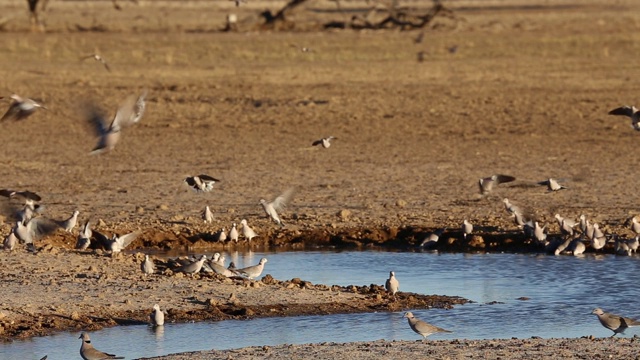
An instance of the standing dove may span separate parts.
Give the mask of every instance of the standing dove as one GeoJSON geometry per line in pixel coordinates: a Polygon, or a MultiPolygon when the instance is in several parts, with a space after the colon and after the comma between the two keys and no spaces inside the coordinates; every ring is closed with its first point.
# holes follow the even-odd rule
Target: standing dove
{"type": "Polygon", "coordinates": [[[236,243],[238,242],[239,234],[236,227],[236,223],[233,223],[232,225],[232,229],[230,230],[229,237],[230,240],[236,242],[236,243]]]}
{"type": "Polygon", "coordinates": [[[600,308],[595,308],[591,313],[597,316],[602,326],[609,329],[615,333],[610,337],[614,337],[617,333],[623,333],[629,327],[636,326],[640,326],[640,322],[636,321],[636,320],[609,313],[605,312],[600,308]]]}
{"type": "Polygon", "coordinates": [[[210,209],[209,206],[205,206],[205,208],[202,213],[202,216],[205,223],[212,223],[213,219],[213,214],[210,209]]]}
{"type": "Polygon", "coordinates": [[[82,333],[79,338],[82,339],[82,344],[80,349],[80,353],[81,357],[85,360],[97,360],[120,359],[124,359],[124,357],[119,357],[115,355],[99,351],[99,350],[95,349],[91,343],[90,336],[86,333],[82,333]]]}
{"type": "Polygon", "coordinates": [[[468,235],[472,233],[473,231],[473,225],[466,219],[464,219],[462,227],[462,230],[464,239],[466,239],[468,235]]]}
{"type": "Polygon", "coordinates": [[[414,317],[414,315],[410,312],[405,312],[404,317],[408,319],[408,323],[412,330],[422,336],[424,341],[429,335],[440,332],[445,332],[450,333],[451,331],[446,330],[427,323],[414,317]]]}
{"type": "Polygon", "coordinates": [[[146,274],[149,275],[149,274],[153,274],[155,271],[155,267],[153,262],[149,257],[149,255],[145,255],[145,259],[141,265],[141,269],[145,275],[146,274]]]}
{"type": "Polygon", "coordinates": [[[240,269],[237,270],[237,272],[249,278],[249,279],[253,279],[261,275],[262,272],[264,268],[264,266],[267,262],[267,258],[262,258],[257,265],[252,266],[240,269]]]}
{"type": "Polygon", "coordinates": [[[241,221],[242,229],[243,236],[250,242],[251,242],[252,238],[257,236],[257,235],[254,230],[250,227],[248,225],[246,219],[242,219],[241,221]]]}
{"type": "Polygon", "coordinates": [[[153,307],[153,311],[150,315],[150,319],[153,326],[163,326],[164,324],[164,314],[161,310],[159,305],[156,303],[153,307]]]}
{"type": "Polygon", "coordinates": [[[389,292],[395,297],[399,289],[399,283],[395,276],[395,273],[392,271],[390,271],[390,275],[385,284],[385,289],[389,292]]]}

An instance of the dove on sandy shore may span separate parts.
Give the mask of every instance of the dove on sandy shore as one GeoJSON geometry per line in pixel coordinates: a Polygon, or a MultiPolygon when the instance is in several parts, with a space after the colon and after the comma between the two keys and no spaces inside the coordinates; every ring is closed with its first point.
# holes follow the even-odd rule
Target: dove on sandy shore
{"type": "Polygon", "coordinates": [[[419,246],[422,248],[427,249],[431,249],[435,248],[436,245],[439,240],[439,237],[444,233],[445,229],[437,229],[426,237],[421,243],[419,246]]]}
{"type": "Polygon", "coordinates": [[[220,274],[226,277],[232,277],[240,275],[234,270],[233,270],[226,268],[218,262],[209,261],[209,265],[214,272],[218,274],[220,274]]]}
{"type": "Polygon", "coordinates": [[[95,349],[91,343],[90,336],[86,333],[82,333],[79,338],[83,341],[80,349],[80,353],[81,357],[85,360],[97,360],[120,359],[124,359],[124,357],[119,357],[115,355],[99,351],[99,350],[95,349]]]}
{"type": "Polygon", "coordinates": [[[640,247],[640,236],[637,235],[637,236],[627,240],[627,245],[628,245],[631,252],[636,253],[638,248],[640,247]]]}
{"type": "Polygon", "coordinates": [[[399,282],[395,276],[395,273],[392,271],[390,271],[390,275],[388,279],[386,280],[385,285],[385,289],[389,292],[395,297],[399,289],[399,282]]]}
{"type": "Polygon", "coordinates": [[[86,250],[91,244],[92,231],[90,227],[90,221],[86,221],[78,235],[77,240],[75,247],[75,249],[82,250],[86,250]]]}
{"type": "Polygon", "coordinates": [[[18,240],[12,229],[3,242],[3,246],[4,250],[11,251],[13,251],[18,241],[18,240]]]}
{"type": "Polygon", "coordinates": [[[542,181],[537,183],[538,185],[547,186],[548,191],[553,192],[558,191],[564,189],[568,189],[564,186],[559,184],[557,180],[550,178],[546,179],[548,180],[542,181]]]}
{"type": "Polygon", "coordinates": [[[263,273],[264,266],[267,262],[267,258],[262,258],[257,265],[246,267],[247,268],[238,269],[237,272],[245,276],[250,279],[253,279],[261,275],[262,271],[263,273]]]}
{"type": "Polygon", "coordinates": [[[145,255],[145,260],[142,262],[141,267],[142,272],[147,275],[153,274],[155,271],[155,266],[153,262],[149,257],[149,255],[145,255]]]}
{"type": "Polygon", "coordinates": [[[217,264],[224,267],[226,259],[226,258],[224,254],[221,254],[217,260],[218,261],[215,261],[217,264]]]}
{"type": "Polygon", "coordinates": [[[613,331],[615,333],[610,337],[614,337],[616,334],[620,333],[624,334],[624,331],[629,327],[640,326],[640,322],[636,320],[605,312],[600,308],[596,308],[590,313],[597,316],[602,326],[613,331]]]}
{"type": "Polygon", "coordinates": [[[67,219],[63,221],[60,221],[58,224],[63,230],[70,233],[74,229],[77,224],[77,219],[79,214],[79,210],[75,210],[71,216],[67,219]]]}
{"type": "Polygon", "coordinates": [[[464,219],[463,222],[462,227],[462,231],[464,239],[466,239],[468,235],[472,233],[473,231],[473,225],[466,219],[464,219]]]}
{"type": "Polygon", "coordinates": [[[210,209],[209,206],[205,206],[205,208],[202,212],[202,217],[205,223],[212,223],[213,219],[213,214],[210,209]]]}
{"type": "Polygon", "coordinates": [[[10,199],[16,199],[24,201],[24,206],[19,209],[14,206],[8,206],[8,208],[3,210],[3,212],[10,216],[12,219],[16,219],[25,223],[31,219],[35,214],[43,212],[44,207],[36,203],[41,200],[40,196],[30,191],[18,191],[7,189],[0,189],[0,195],[10,199]]]}
{"type": "Polygon", "coordinates": [[[104,58],[98,54],[93,54],[85,56],[84,56],[79,60],[83,61],[87,59],[93,59],[96,61],[101,63],[107,71],[111,72],[111,70],[108,64],[104,58]]]}
{"type": "Polygon", "coordinates": [[[586,247],[584,243],[581,238],[576,238],[572,240],[567,249],[569,252],[575,256],[578,256],[584,254],[586,247]]]}
{"type": "Polygon", "coordinates": [[[191,176],[184,179],[184,182],[196,192],[208,192],[212,190],[213,186],[216,182],[220,182],[220,180],[204,174],[195,176],[191,176]]]}
{"type": "Polygon", "coordinates": [[[608,115],[620,115],[630,117],[632,126],[636,131],[640,131],[640,124],[639,126],[640,118],[640,111],[634,106],[623,106],[609,111],[608,115]]]}
{"type": "Polygon", "coordinates": [[[194,274],[199,273],[202,268],[204,263],[206,260],[206,255],[202,255],[200,259],[197,261],[182,266],[175,270],[174,272],[181,272],[189,274],[194,274]]]}
{"type": "Polygon", "coordinates": [[[325,149],[330,147],[331,145],[331,141],[338,138],[336,138],[332,136],[328,136],[330,137],[320,139],[313,142],[312,145],[313,146],[321,145],[325,149]]]}
{"type": "Polygon", "coordinates": [[[32,218],[25,225],[22,221],[17,221],[13,231],[19,240],[24,243],[29,244],[45,236],[54,232],[60,226],[54,221],[42,217],[40,218],[32,218]]]}
{"type": "Polygon", "coordinates": [[[409,325],[413,331],[422,336],[424,341],[429,335],[436,333],[443,332],[450,333],[451,331],[443,329],[427,323],[414,317],[414,316],[411,312],[407,312],[404,314],[404,318],[407,318],[409,325]]]}
{"type": "Polygon", "coordinates": [[[10,106],[6,113],[0,118],[0,122],[8,120],[13,120],[17,121],[25,119],[31,115],[39,108],[47,109],[46,107],[31,99],[21,97],[15,94],[10,96],[13,101],[10,106]]]}
{"type": "Polygon", "coordinates": [[[515,177],[507,175],[496,174],[491,176],[479,179],[478,186],[479,184],[479,190],[481,195],[487,195],[492,191],[494,187],[500,184],[515,181],[515,177]]]}
{"type": "Polygon", "coordinates": [[[572,241],[571,237],[569,237],[560,243],[559,244],[554,251],[554,255],[559,255],[569,248],[570,245],[572,241]]]}
{"type": "Polygon", "coordinates": [[[238,242],[239,234],[236,227],[236,223],[233,223],[229,235],[229,239],[237,243],[238,242]]]}
{"type": "Polygon", "coordinates": [[[94,104],[89,104],[85,105],[86,117],[89,123],[93,125],[99,138],[98,144],[91,152],[92,155],[104,153],[113,150],[120,138],[121,130],[139,122],[143,115],[146,107],[145,98],[147,91],[138,97],[131,95],[124,100],[117,110],[110,124],[105,118],[104,111],[94,104]]]}
{"type": "Polygon", "coordinates": [[[571,219],[563,217],[558,214],[555,214],[554,217],[557,221],[559,225],[561,232],[566,235],[572,236],[574,233],[574,229],[573,229],[578,223],[575,221],[571,219]]]}
{"type": "Polygon", "coordinates": [[[603,248],[606,245],[607,241],[605,234],[600,229],[598,224],[594,223],[592,227],[592,232],[590,237],[589,238],[591,241],[591,245],[595,251],[603,248]]]}
{"type": "Polygon", "coordinates": [[[615,239],[615,245],[614,249],[616,255],[631,256],[632,252],[627,243],[626,239],[621,239],[617,237],[615,239]]]}
{"type": "Polygon", "coordinates": [[[150,315],[151,324],[154,326],[163,326],[164,324],[164,314],[161,310],[159,305],[158,304],[154,304],[152,313],[150,315]]]}
{"type": "Polygon", "coordinates": [[[253,229],[248,225],[246,219],[242,219],[241,221],[242,229],[242,233],[245,238],[250,242],[251,242],[252,238],[256,237],[257,235],[253,229]]]}
{"type": "Polygon", "coordinates": [[[225,230],[224,226],[217,235],[216,237],[216,241],[221,242],[223,242],[227,240],[227,235],[225,231],[225,230]]]}
{"type": "Polygon", "coordinates": [[[280,218],[277,212],[284,208],[291,199],[293,195],[293,189],[288,189],[288,190],[271,202],[267,202],[265,199],[261,199],[260,202],[266,214],[277,224],[284,227],[285,225],[280,218]]]}
{"type": "Polygon", "coordinates": [[[511,203],[509,199],[504,197],[503,201],[505,208],[505,209],[509,214],[513,215],[518,214],[522,216],[524,214],[521,208],[511,203]]]}
{"type": "Polygon", "coordinates": [[[110,238],[105,235],[100,233],[96,231],[92,231],[96,238],[98,242],[102,244],[103,248],[111,252],[112,255],[116,255],[119,253],[132,243],[137,237],[139,233],[137,231],[124,235],[120,236],[114,233],[110,238]]]}

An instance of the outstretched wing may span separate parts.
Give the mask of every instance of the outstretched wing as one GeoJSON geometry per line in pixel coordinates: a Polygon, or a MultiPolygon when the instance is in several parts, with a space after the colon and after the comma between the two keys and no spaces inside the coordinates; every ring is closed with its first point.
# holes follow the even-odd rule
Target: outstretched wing
{"type": "Polygon", "coordinates": [[[282,194],[275,199],[272,203],[273,207],[277,210],[280,210],[285,207],[288,202],[290,201],[293,196],[295,189],[291,188],[287,190],[282,194]]]}
{"type": "Polygon", "coordinates": [[[608,115],[619,115],[631,117],[633,114],[633,108],[630,106],[623,106],[618,108],[609,111],[608,115]]]}

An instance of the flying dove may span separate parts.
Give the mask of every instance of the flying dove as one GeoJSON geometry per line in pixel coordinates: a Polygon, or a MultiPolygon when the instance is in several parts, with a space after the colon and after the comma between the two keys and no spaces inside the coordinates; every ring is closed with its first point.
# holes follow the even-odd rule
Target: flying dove
{"type": "Polygon", "coordinates": [[[113,234],[111,238],[107,237],[107,236],[96,231],[92,231],[98,241],[107,251],[111,251],[112,255],[116,255],[122,251],[134,241],[138,235],[138,232],[133,232],[125,235],[119,236],[117,234],[113,234]]]}
{"type": "Polygon", "coordinates": [[[81,357],[85,360],[97,360],[120,359],[124,359],[124,357],[118,357],[112,354],[102,352],[94,348],[91,342],[89,335],[86,333],[82,333],[79,338],[83,341],[80,349],[80,353],[81,357]]]}
{"type": "Polygon", "coordinates": [[[404,317],[408,319],[409,325],[413,331],[422,336],[424,341],[429,335],[436,333],[441,332],[451,333],[451,331],[443,329],[427,323],[414,317],[414,315],[410,312],[405,312],[404,317]]]}
{"type": "Polygon", "coordinates": [[[392,271],[390,271],[390,275],[385,284],[385,289],[393,295],[395,300],[396,294],[397,293],[399,289],[399,283],[395,276],[395,273],[392,271]]]}
{"type": "Polygon", "coordinates": [[[242,219],[241,221],[242,229],[242,233],[245,238],[250,242],[251,242],[252,238],[256,237],[257,235],[254,230],[250,227],[248,225],[246,219],[242,219]]]}
{"type": "Polygon", "coordinates": [[[260,202],[266,214],[277,224],[284,227],[285,225],[280,218],[277,212],[284,208],[286,204],[290,201],[293,195],[293,189],[288,189],[288,190],[271,202],[267,202],[265,199],[261,199],[260,202]]]}
{"type": "Polygon", "coordinates": [[[23,242],[28,244],[32,243],[40,238],[53,232],[58,228],[58,224],[51,220],[43,218],[31,218],[25,225],[20,221],[16,221],[16,227],[14,228],[14,232],[18,239],[23,242]]]}
{"type": "Polygon", "coordinates": [[[213,219],[213,214],[210,209],[209,206],[205,206],[205,208],[202,213],[202,217],[205,223],[212,223],[213,219]]]}
{"type": "Polygon", "coordinates": [[[640,131],[640,124],[639,126],[640,118],[640,113],[638,109],[634,106],[623,106],[612,110],[607,114],[612,115],[620,115],[630,117],[632,126],[636,131],[640,131]]]}
{"type": "Polygon", "coordinates": [[[640,326],[640,322],[636,321],[636,320],[609,313],[605,312],[600,308],[596,308],[592,310],[592,314],[596,315],[602,326],[613,331],[615,333],[610,337],[614,337],[616,334],[620,333],[624,334],[624,331],[629,327],[640,326]]]}
{"type": "Polygon", "coordinates": [[[0,118],[0,122],[8,120],[13,120],[17,121],[25,119],[31,115],[39,108],[48,109],[42,105],[31,99],[25,98],[24,99],[14,93],[11,97],[13,101],[6,113],[0,118]]]}
{"type": "Polygon", "coordinates": [[[332,136],[328,136],[330,137],[320,139],[313,142],[312,145],[313,146],[321,145],[325,149],[330,147],[331,145],[331,140],[338,139],[332,136]]]}
{"type": "Polygon", "coordinates": [[[153,262],[149,257],[149,255],[145,255],[145,259],[141,265],[141,270],[142,270],[144,274],[149,275],[154,273],[155,271],[155,267],[153,262]]]}
{"type": "Polygon", "coordinates": [[[263,273],[264,266],[267,262],[267,258],[262,258],[257,265],[246,267],[247,268],[238,269],[237,272],[249,278],[249,279],[253,279],[261,275],[262,271],[263,273]]]}
{"type": "Polygon", "coordinates": [[[230,240],[236,242],[236,243],[238,242],[239,234],[236,227],[236,223],[233,223],[232,225],[232,229],[230,230],[229,237],[230,240]]]}
{"type": "Polygon", "coordinates": [[[481,195],[487,195],[492,191],[494,187],[502,183],[511,182],[515,180],[515,177],[507,175],[496,174],[491,176],[479,179],[479,189],[481,195]]]}
{"type": "Polygon", "coordinates": [[[213,186],[216,182],[220,182],[221,181],[208,175],[203,174],[195,176],[184,178],[184,182],[196,192],[208,192],[212,190],[213,186]]]}
{"type": "Polygon", "coordinates": [[[104,58],[98,54],[90,54],[92,55],[83,56],[81,59],[82,61],[88,59],[93,59],[96,61],[101,63],[107,71],[111,72],[111,70],[108,64],[104,58]]]}
{"type": "Polygon", "coordinates": [[[468,235],[472,233],[473,231],[473,225],[466,219],[464,219],[462,226],[462,230],[464,239],[466,239],[468,235]]]}
{"type": "Polygon", "coordinates": [[[97,146],[92,150],[90,154],[99,154],[113,150],[119,140],[121,131],[123,129],[139,122],[145,111],[145,99],[146,91],[138,97],[131,95],[124,100],[117,110],[112,121],[108,123],[105,117],[103,110],[93,104],[87,104],[86,109],[86,116],[88,120],[94,127],[99,138],[97,146]]]}
{"type": "Polygon", "coordinates": [[[563,189],[567,189],[565,186],[561,185],[557,182],[557,180],[550,178],[547,179],[547,180],[536,183],[539,185],[547,186],[548,191],[553,192],[558,191],[563,189]]]}
{"type": "Polygon", "coordinates": [[[155,303],[153,307],[153,311],[150,315],[150,319],[153,326],[163,326],[164,324],[164,314],[161,310],[159,305],[155,303]]]}

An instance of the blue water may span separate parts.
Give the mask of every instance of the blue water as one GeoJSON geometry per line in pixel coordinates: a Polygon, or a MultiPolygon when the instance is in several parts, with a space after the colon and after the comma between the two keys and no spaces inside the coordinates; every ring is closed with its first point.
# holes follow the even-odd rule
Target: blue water
{"type": "MultiPolygon", "coordinates": [[[[503,254],[456,254],[381,252],[298,252],[227,254],[227,262],[233,260],[239,267],[257,263],[262,256],[269,259],[264,272],[282,280],[298,277],[315,283],[345,285],[383,284],[390,270],[395,271],[402,291],[432,294],[461,296],[477,302],[450,309],[413,310],[416,317],[454,332],[432,335],[429,339],[480,339],[540,336],[546,338],[554,337],[609,336],[612,332],[600,326],[596,317],[589,314],[595,306],[631,317],[640,317],[640,310],[635,306],[637,298],[633,277],[640,269],[639,258],[607,255],[581,257],[503,254]],[[527,296],[527,301],[516,299],[527,296]]],[[[401,313],[358,314],[257,319],[248,321],[205,322],[182,324],[168,324],[159,330],[144,325],[110,328],[90,333],[94,345],[100,350],[124,356],[128,359],[163,355],[177,352],[292,343],[368,341],[381,339],[392,340],[416,340],[421,337],[411,331],[401,313]]],[[[79,358],[79,331],[0,345],[0,359],[39,359],[46,354],[50,360],[79,358]]],[[[628,337],[640,331],[632,328],[627,330],[628,337]]]]}

